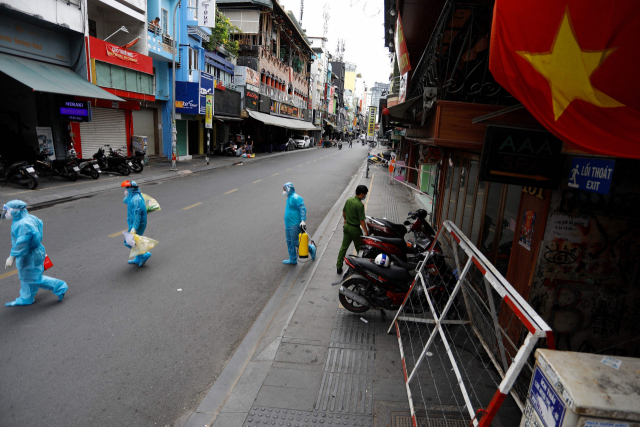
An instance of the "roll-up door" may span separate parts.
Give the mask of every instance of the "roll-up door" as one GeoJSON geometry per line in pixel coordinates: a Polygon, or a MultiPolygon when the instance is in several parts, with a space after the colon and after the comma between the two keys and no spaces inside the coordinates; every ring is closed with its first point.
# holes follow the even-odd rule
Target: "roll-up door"
{"type": "Polygon", "coordinates": [[[147,136],[147,154],[151,155],[155,154],[155,142],[154,109],[144,108],[144,107],[137,111],[132,111],[133,117],[133,134],[137,136],[147,136]]]}
{"type": "Polygon", "coordinates": [[[92,107],[92,121],[80,123],[82,158],[90,158],[97,152],[99,148],[109,144],[114,150],[127,146],[125,111],[120,109],[115,109],[92,107]]]}

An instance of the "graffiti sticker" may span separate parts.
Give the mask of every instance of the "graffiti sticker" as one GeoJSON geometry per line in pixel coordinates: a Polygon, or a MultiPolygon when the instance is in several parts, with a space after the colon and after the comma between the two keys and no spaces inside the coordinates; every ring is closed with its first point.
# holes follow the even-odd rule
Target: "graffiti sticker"
{"type": "Polygon", "coordinates": [[[519,244],[526,249],[530,251],[531,249],[531,244],[534,231],[536,216],[536,212],[527,210],[523,213],[523,217],[520,237],[519,240],[519,244]]]}

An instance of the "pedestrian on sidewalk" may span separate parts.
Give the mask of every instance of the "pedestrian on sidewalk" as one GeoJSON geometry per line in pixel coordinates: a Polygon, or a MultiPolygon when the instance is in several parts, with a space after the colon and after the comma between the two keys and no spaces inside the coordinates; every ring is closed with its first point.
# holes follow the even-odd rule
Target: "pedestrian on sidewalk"
{"type": "Polygon", "coordinates": [[[43,275],[46,252],[42,242],[43,222],[38,218],[28,213],[25,202],[18,200],[13,200],[4,205],[1,218],[12,219],[11,232],[12,250],[5,264],[5,268],[12,267],[15,260],[21,285],[20,296],[16,300],[6,303],[8,307],[34,304],[35,296],[39,289],[44,289],[53,292],[62,301],[69,286],[63,281],[43,275]]]}
{"type": "MultiPolygon", "coordinates": [[[[147,211],[145,202],[140,190],[136,182],[127,180],[120,185],[125,188],[125,196],[123,203],[127,205],[127,221],[129,233],[141,236],[143,235],[147,225],[147,211]]],[[[151,256],[151,252],[147,252],[141,255],[137,255],[134,259],[128,261],[129,264],[137,264],[140,268],[146,263],[151,256]]],[[[128,248],[133,248],[125,240],[124,245],[128,248]]]]}
{"type": "Polygon", "coordinates": [[[368,193],[368,188],[364,185],[359,185],[356,189],[356,193],[355,197],[349,198],[345,203],[343,210],[344,225],[343,226],[343,239],[336,264],[337,270],[337,274],[341,274],[345,256],[352,241],[357,251],[360,251],[361,245],[361,237],[364,231],[365,236],[369,235],[368,229],[365,220],[365,209],[363,203],[368,193]]]}
{"type": "MultiPolygon", "coordinates": [[[[306,209],[303,198],[295,192],[295,189],[291,181],[283,185],[283,196],[287,197],[284,217],[286,242],[288,247],[289,259],[283,260],[283,264],[289,265],[293,265],[297,264],[297,254],[296,249],[299,243],[298,236],[302,227],[306,227],[306,209]]],[[[314,245],[309,245],[309,250],[312,260],[315,260],[316,250],[314,245]]]]}

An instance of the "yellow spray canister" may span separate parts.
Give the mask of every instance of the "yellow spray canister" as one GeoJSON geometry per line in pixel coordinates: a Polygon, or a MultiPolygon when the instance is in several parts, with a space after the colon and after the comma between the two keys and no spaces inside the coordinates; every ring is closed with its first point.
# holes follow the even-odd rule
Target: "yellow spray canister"
{"type": "Polygon", "coordinates": [[[309,237],[304,227],[301,226],[299,237],[299,242],[298,257],[300,262],[306,262],[309,257],[309,237]]]}

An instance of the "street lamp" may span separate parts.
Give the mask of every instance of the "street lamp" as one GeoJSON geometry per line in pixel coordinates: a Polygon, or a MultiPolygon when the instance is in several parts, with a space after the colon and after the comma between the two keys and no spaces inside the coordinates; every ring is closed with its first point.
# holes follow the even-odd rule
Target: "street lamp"
{"type": "Polygon", "coordinates": [[[125,26],[123,26],[117,30],[109,36],[102,41],[105,41],[110,38],[114,35],[120,31],[122,31],[126,33],[130,33],[129,32],[125,26]]]}
{"type": "Polygon", "coordinates": [[[177,147],[177,133],[175,117],[176,113],[175,87],[176,83],[176,52],[179,44],[177,43],[178,39],[176,32],[176,19],[177,9],[180,5],[181,1],[178,1],[174,7],[173,22],[173,43],[174,41],[172,60],[172,105],[171,128],[172,138],[171,136],[172,152],[172,164],[171,171],[177,171],[176,163],[178,158],[177,147]]]}

